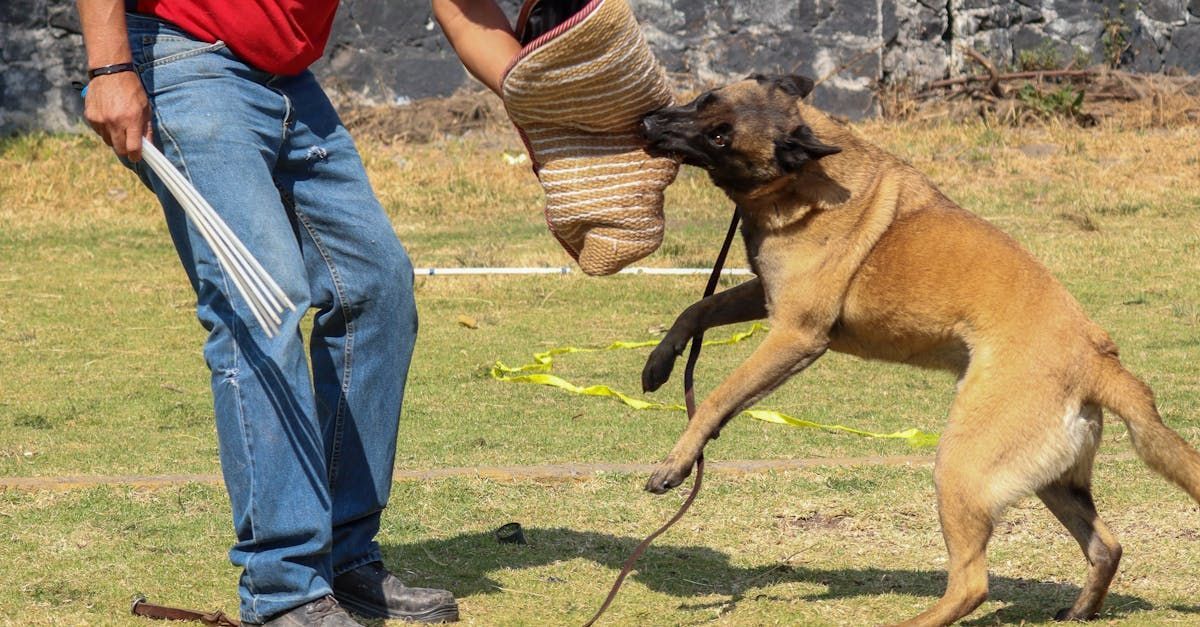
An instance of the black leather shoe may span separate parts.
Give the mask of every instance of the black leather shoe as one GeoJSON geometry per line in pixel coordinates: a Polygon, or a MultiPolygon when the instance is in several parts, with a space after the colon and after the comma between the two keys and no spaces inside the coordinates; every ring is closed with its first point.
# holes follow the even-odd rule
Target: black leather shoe
{"type": "Polygon", "coordinates": [[[431,623],[458,622],[459,616],[457,602],[451,593],[445,590],[408,587],[383,567],[382,562],[372,562],[337,576],[333,582],[334,595],[339,603],[352,612],[365,617],[399,619],[410,622],[431,623]]]}
{"type": "Polygon", "coordinates": [[[326,596],[293,609],[275,617],[264,623],[264,627],[364,627],[356,621],[338,603],[333,596],[326,596]]]}

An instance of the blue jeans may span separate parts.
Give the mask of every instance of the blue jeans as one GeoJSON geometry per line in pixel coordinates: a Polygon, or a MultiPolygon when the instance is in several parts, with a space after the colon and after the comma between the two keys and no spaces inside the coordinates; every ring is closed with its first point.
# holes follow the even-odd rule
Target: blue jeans
{"type": "Polygon", "coordinates": [[[197,296],[197,315],[208,334],[203,354],[211,372],[220,459],[238,541],[229,552],[231,561],[243,569],[239,585],[242,619],[255,623],[328,594],[335,575],[382,558],[375,537],[390,490],[400,409],[417,327],[411,263],[373,192],[353,142],[312,74],[277,76],[254,69],[238,59],[224,45],[199,42],[164,22],[131,14],[128,21],[134,60],[152,102],[155,140],[167,157],[185,174],[299,308],[284,315],[281,334],[268,339],[218,264],[214,255],[161,182],[141,163],[134,168],[161,200],[173,242],[197,296]],[[315,308],[309,345],[310,372],[300,327],[303,315],[315,308]]]}

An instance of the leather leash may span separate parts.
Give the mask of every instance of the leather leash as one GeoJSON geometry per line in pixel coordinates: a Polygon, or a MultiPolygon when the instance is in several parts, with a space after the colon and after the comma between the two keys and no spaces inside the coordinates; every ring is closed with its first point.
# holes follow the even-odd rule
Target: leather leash
{"type": "MultiPolygon", "coordinates": [[[[634,568],[637,561],[653,541],[683,517],[694,501],[702,485],[704,466],[703,450],[696,461],[693,485],[690,493],[672,518],[642,541],[625,561],[613,585],[603,603],[597,611],[582,627],[591,627],[609,607],[622,587],[624,581],[634,568]]],[[[702,329],[692,337],[683,378],[685,401],[689,422],[695,414],[695,406],[693,382],[694,378],[694,369],[701,351],[704,333],[702,329]]],[[[714,293],[740,219],[740,211],[735,208],[727,234],[704,291],[703,298],[707,298],[714,293]]]]}
{"type": "Polygon", "coordinates": [[[219,610],[211,613],[205,613],[192,610],[156,605],[147,602],[145,598],[139,596],[132,601],[131,613],[136,616],[159,620],[184,621],[193,621],[216,627],[241,627],[241,623],[237,620],[229,617],[219,610]]]}

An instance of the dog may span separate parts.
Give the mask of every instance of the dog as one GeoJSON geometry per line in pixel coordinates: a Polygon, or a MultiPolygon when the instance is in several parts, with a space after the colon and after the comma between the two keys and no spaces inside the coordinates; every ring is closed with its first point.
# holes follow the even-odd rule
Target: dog
{"type": "Polygon", "coordinates": [[[748,260],[756,278],[697,302],[685,309],[647,360],[642,376],[645,391],[662,386],[690,337],[710,327],[767,318],[771,330],[755,351],[704,399],[677,443],[646,484],[647,491],[663,494],[686,479],[703,448],[730,419],[815,362],[826,350],[952,372],[958,379],[958,391],[937,450],[934,472],[940,522],[949,554],[947,588],[936,604],[903,625],[948,625],[974,611],[987,597],[986,547],[998,517],[1015,500],[1034,492],[1078,541],[1090,565],[1085,585],[1075,603],[1057,614],[1060,621],[1096,618],[1122,554],[1121,546],[1096,513],[1090,488],[1093,459],[1100,442],[1103,407],[1123,418],[1139,458],[1200,502],[1200,454],[1161,421],[1151,390],[1121,365],[1116,345],[1044,266],[1005,233],[946,198],[924,175],[802,101],[814,86],[805,76],[755,76],[703,94],[686,105],[661,109],[642,118],[641,133],[651,154],[673,157],[703,169],[740,209],[748,260]]]}

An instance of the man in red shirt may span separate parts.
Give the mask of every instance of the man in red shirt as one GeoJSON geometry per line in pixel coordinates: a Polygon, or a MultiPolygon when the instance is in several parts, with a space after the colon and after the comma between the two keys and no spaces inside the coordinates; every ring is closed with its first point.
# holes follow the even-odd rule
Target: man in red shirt
{"type": "MultiPolygon", "coordinates": [[[[137,0],[78,0],[90,72],[84,118],[160,199],[172,239],[197,298],[197,317],[208,333],[203,355],[210,369],[220,459],[238,541],[229,552],[231,561],[243,569],[239,584],[241,618],[248,624],[357,626],[344,607],[364,616],[430,622],[458,620],[457,602],[448,591],[407,587],[385,569],[375,537],[390,490],[399,415],[416,329],[411,264],[371,188],[354,143],[307,66],[323,54],[337,0],[137,0]],[[223,274],[215,256],[161,181],[141,163],[141,138],[150,138],[207,200],[298,307],[284,317],[279,335],[268,337],[223,274]],[[300,333],[301,320],[309,308],[316,310],[307,348],[300,333]]],[[[477,32],[488,87],[496,88],[503,66],[518,47],[502,14],[491,1],[457,0],[467,18],[457,32],[477,32]]]]}

